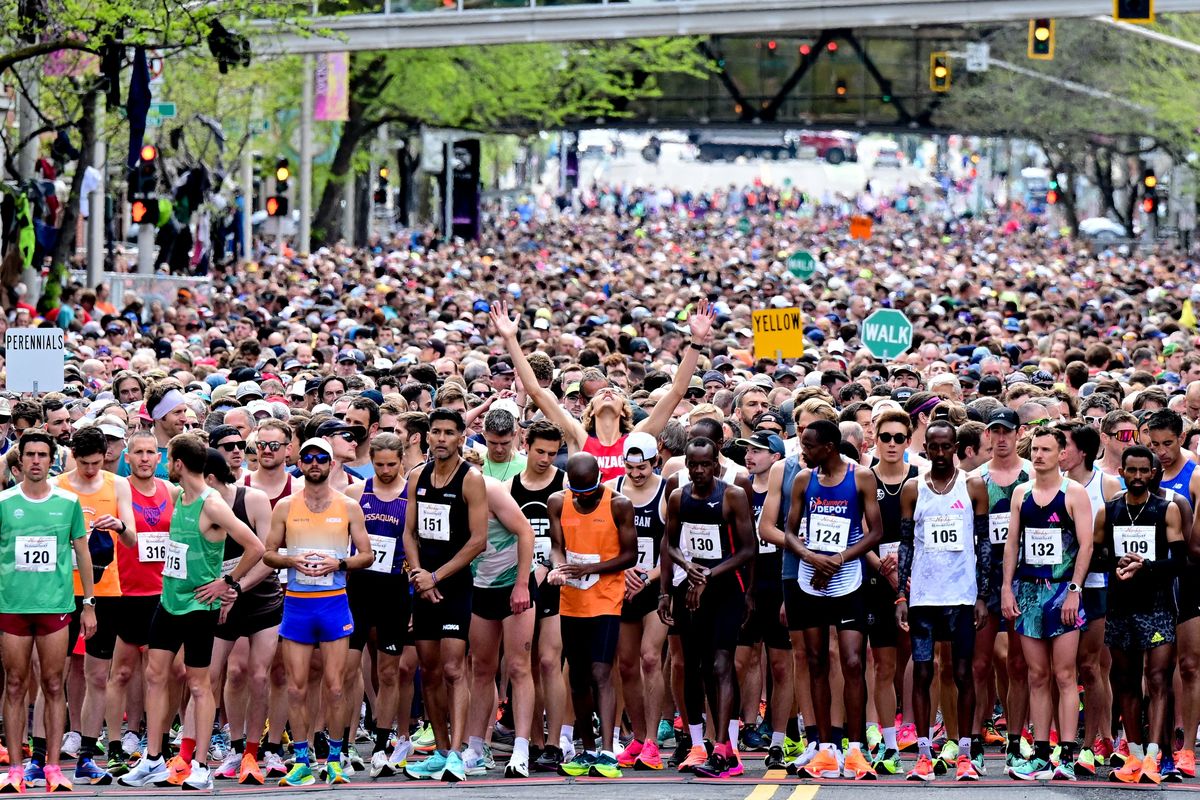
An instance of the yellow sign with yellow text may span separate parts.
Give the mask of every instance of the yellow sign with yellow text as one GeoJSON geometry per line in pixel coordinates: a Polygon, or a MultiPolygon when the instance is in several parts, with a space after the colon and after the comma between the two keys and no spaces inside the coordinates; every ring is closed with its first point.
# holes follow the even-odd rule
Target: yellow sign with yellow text
{"type": "Polygon", "coordinates": [[[769,309],[754,311],[752,316],[755,358],[767,357],[779,359],[798,358],[804,356],[803,329],[800,308],[787,308],[769,309]]]}

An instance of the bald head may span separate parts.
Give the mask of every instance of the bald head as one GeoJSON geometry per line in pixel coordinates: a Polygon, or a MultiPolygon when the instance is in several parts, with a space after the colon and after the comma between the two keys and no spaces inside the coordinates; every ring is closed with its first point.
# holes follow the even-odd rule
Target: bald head
{"type": "Polygon", "coordinates": [[[594,486],[599,482],[599,468],[597,460],[590,454],[581,452],[571,456],[567,462],[566,472],[570,486],[576,489],[583,489],[594,486]]]}

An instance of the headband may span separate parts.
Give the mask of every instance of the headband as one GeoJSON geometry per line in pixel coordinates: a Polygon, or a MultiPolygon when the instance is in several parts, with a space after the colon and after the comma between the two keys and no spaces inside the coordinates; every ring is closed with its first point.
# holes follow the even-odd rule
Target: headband
{"type": "Polygon", "coordinates": [[[930,410],[943,400],[941,397],[935,396],[930,398],[921,404],[910,413],[909,416],[915,419],[920,414],[930,410]]]}
{"type": "Polygon", "coordinates": [[[185,403],[185,399],[181,392],[176,389],[172,389],[164,395],[151,414],[153,420],[157,421],[162,419],[168,414],[176,408],[185,403]]]}

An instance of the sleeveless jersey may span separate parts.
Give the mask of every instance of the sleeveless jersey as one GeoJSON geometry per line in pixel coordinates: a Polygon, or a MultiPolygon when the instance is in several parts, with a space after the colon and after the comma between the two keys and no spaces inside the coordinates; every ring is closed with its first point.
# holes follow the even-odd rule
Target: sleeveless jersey
{"type": "MultiPolygon", "coordinates": [[[[279,598],[281,591],[276,572],[272,571],[268,576],[254,586],[244,591],[237,601],[246,605],[254,606],[256,600],[267,601],[279,598]]],[[[232,573],[244,552],[244,548],[230,536],[226,536],[221,572],[222,576],[232,573]]],[[[247,513],[245,500],[248,487],[235,487],[235,495],[231,508],[236,517],[256,533],[254,525],[247,513]]]]}
{"type": "MultiPolygon", "coordinates": [[[[420,564],[423,569],[433,572],[453,558],[469,540],[471,534],[467,506],[463,493],[464,480],[471,466],[466,461],[462,461],[446,485],[439,488],[433,485],[434,461],[429,461],[422,469],[418,479],[415,498],[416,528],[420,564]]],[[[472,577],[469,570],[461,570],[443,580],[440,575],[437,583],[444,589],[469,589],[472,577]]]]}
{"type": "MultiPolygon", "coordinates": [[[[621,551],[618,532],[611,508],[613,491],[604,485],[598,506],[589,513],[581,512],[575,504],[575,498],[569,493],[564,497],[560,522],[567,563],[592,564],[610,560],[617,557],[621,551]]],[[[570,617],[591,617],[620,614],[624,595],[624,574],[620,571],[602,575],[591,574],[569,581],[560,588],[560,615],[570,617]]]]}
{"type": "MultiPolygon", "coordinates": [[[[707,496],[697,497],[691,484],[683,489],[679,509],[681,528],[679,547],[687,560],[710,569],[719,565],[733,555],[736,548],[732,530],[724,519],[724,497],[729,484],[717,478],[707,496]]],[[[739,574],[736,578],[743,591],[745,587],[739,574]]]]}
{"type": "Polygon", "coordinates": [[[534,561],[549,564],[551,548],[549,529],[548,499],[553,494],[563,490],[565,475],[564,471],[556,468],[553,476],[547,486],[537,490],[528,489],[522,483],[520,474],[514,476],[511,484],[510,495],[514,499],[529,522],[534,534],[534,561]]]}
{"type": "Polygon", "coordinates": [[[782,559],[781,548],[772,543],[766,541],[757,535],[763,507],[765,503],[767,492],[753,491],[753,484],[750,500],[756,534],[757,552],[754,574],[754,586],[758,589],[773,588],[777,590],[780,586],[781,565],[782,559]]]}
{"type": "MultiPolygon", "coordinates": [[[[269,498],[270,505],[273,510],[279,501],[291,495],[293,487],[292,483],[293,479],[291,473],[286,473],[286,479],[280,494],[273,498],[269,498]]],[[[243,480],[244,487],[251,487],[251,475],[247,474],[243,480]]]]}
{"type": "Polygon", "coordinates": [[[950,606],[973,605],[978,597],[973,506],[967,487],[967,475],[957,470],[952,486],[945,495],[936,493],[929,485],[928,475],[918,481],[918,495],[914,516],[914,555],[911,573],[910,602],[912,606],[950,606]]]}
{"type": "Polygon", "coordinates": [[[175,505],[170,523],[170,540],[163,568],[163,587],[161,603],[164,610],[177,616],[196,611],[212,611],[221,607],[219,599],[210,604],[203,604],[195,599],[194,590],[220,578],[225,541],[211,541],[200,532],[200,524],[204,503],[214,490],[209,486],[190,504],[184,502],[182,496],[175,505]]]}
{"type": "MultiPolygon", "coordinates": [[[[119,571],[120,566],[114,554],[101,571],[97,562],[97,547],[104,549],[99,541],[92,543],[91,538],[95,520],[106,515],[118,517],[115,484],[116,474],[101,471],[100,475],[102,480],[101,488],[92,493],[84,494],[73,488],[66,473],[53,478],[54,485],[78,496],[83,511],[88,531],[89,545],[93,551],[93,566],[95,574],[94,595],[98,597],[115,597],[121,595],[119,571]]],[[[77,569],[73,573],[75,596],[82,596],[82,586],[80,582],[77,569]]],[[[112,539],[114,553],[119,537],[115,531],[108,531],[104,534],[112,539]]]]}
{"type": "Polygon", "coordinates": [[[1042,506],[1035,501],[1032,486],[1025,496],[1020,509],[1021,539],[1018,560],[1017,577],[1028,580],[1069,581],[1073,573],[1078,547],[1075,531],[1075,523],[1066,508],[1066,490],[1070,480],[1064,477],[1058,490],[1048,505],[1042,506]]]}
{"type": "MultiPolygon", "coordinates": [[[[1093,527],[1094,531],[1094,523],[1101,509],[1105,507],[1106,503],[1103,493],[1103,473],[1098,469],[1094,468],[1091,476],[1085,486],[1091,503],[1093,527]]],[[[1104,588],[1107,584],[1107,573],[1102,570],[1089,571],[1083,584],[1085,588],[1104,588]]]]}
{"type": "MultiPolygon", "coordinates": [[[[358,502],[364,514],[366,530],[376,559],[365,571],[383,574],[401,575],[405,570],[405,559],[403,537],[407,508],[407,485],[396,498],[388,501],[381,500],[374,492],[374,477],[370,477],[358,502]]],[[[351,542],[350,553],[358,552],[351,542]]]]}
{"type": "MultiPolygon", "coordinates": [[[[635,505],[633,509],[634,528],[637,534],[637,555],[636,568],[648,572],[658,564],[661,541],[665,528],[665,521],[662,516],[661,503],[667,481],[655,476],[659,483],[658,487],[651,499],[642,505],[635,505]]],[[[621,495],[626,476],[622,475],[617,479],[616,492],[621,495]]]]}
{"type": "Polygon", "coordinates": [[[1154,580],[1144,568],[1128,580],[1118,580],[1115,575],[1116,563],[1126,554],[1134,553],[1147,560],[1166,559],[1168,554],[1166,515],[1172,501],[1151,495],[1145,505],[1131,515],[1126,495],[1123,494],[1105,505],[1105,541],[1112,542],[1113,562],[1111,567],[1112,577],[1109,583],[1108,602],[1109,614],[1121,616],[1160,610],[1175,611],[1174,580],[1154,580]]]}
{"type": "MultiPolygon", "coordinates": [[[[341,559],[347,555],[349,542],[347,505],[348,499],[343,495],[334,492],[328,508],[321,512],[314,512],[306,505],[304,492],[293,495],[287,516],[285,542],[290,554],[295,555],[307,552],[315,552],[341,559]]],[[[346,583],[346,572],[339,570],[317,578],[303,575],[293,568],[288,569],[287,588],[288,594],[344,591],[346,583]]]]}
{"type": "Polygon", "coordinates": [[[623,434],[611,445],[603,445],[595,435],[588,435],[587,439],[583,448],[583,452],[593,455],[599,464],[601,482],[606,482],[624,474],[624,444],[628,434],[623,434]]]}
{"type": "Polygon", "coordinates": [[[900,524],[901,516],[900,495],[904,482],[918,476],[918,469],[913,465],[909,465],[907,472],[903,479],[897,484],[886,484],[877,472],[872,468],[878,483],[877,496],[882,522],[882,535],[876,551],[881,558],[897,553],[900,539],[900,524]]]}
{"type": "Polygon", "coordinates": [[[509,530],[497,518],[489,516],[486,549],[470,563],[474,586],[478,588],[503,588],[515,586],[518,575],[518,536],[509,530]]]}
{"type": "MultiPolygon", "coordinates": [[[[795,453],[784,460],[784,469],[781,482],[781,492],[777,525],[782,530],[786,530],[792,496],[792,490],[796,476],[804,469],[800,453],[795,453]]],[[[784,581],[798,579],[799,559],[790,549],[785,547],[782,551],[781,566],[781,574],[784,581]]],[[[805,535],[806,518],[802,514],[798,536],[803,539],[805,535]]]]}
{"type": "Polygon", "coordinates": [[[1170,489],[1185,496],[1195,509],[1197,498],[1192,496],[1190,492],[1190,484],[1192,476],[1197,466],[1196,462],[1187,460],[1177,475],[1173,478],[1168,480],[1164,477],[1160,484],[1163,489],[1170,489]]]}
{"type": "MultiPolygon", "coordinates": [[[[862,510],[858,501],[855,474],[856,465],[846,462],[846,474],[838,485],[831,487],[820,485],[819,471],[814,470],[808,484],[805,499],[805,545],[811,550],[830,556],[838,554],[862,539],[862,510]]],[[[824,589],[817,590],[812,584],[814,569],[804,561],[799,562],[798,580],[801,587],[808,594],[831,597],[847,595],[859,588],[863,579],[862,559],[855,559],[844,564],[834,575],[824,589]]]]}
{"type": "Polygon", "coordinates": [[[155,492],[150,496],[143,495],[130,483],[133,508],[138,536],[137,548],[127,548],[118,541],[116,555],[119,563],[122,594],[126,596],[155,596],[162,592],[162,573],[173,510],[173,504],[169,485],[163,480],[154,478],[155,492]]]}
{"type": "Polygon", "coordinates": [[[990,472],[990,462],[984,464],[980,471],[980,475],[984,480],[988,494],[989,512],[988,534],[991,547],[991,569],[990,582],[994,601],[998,598],[1003,576],[1003,553],[1009,532],[1011,505],[1011,497],[1018,485],[1028,482],[1032,473],[1032,464],[1026,460],[1022,459],[1019,473],[1012,483],[1001,485],[996,482],[990,472]]]}

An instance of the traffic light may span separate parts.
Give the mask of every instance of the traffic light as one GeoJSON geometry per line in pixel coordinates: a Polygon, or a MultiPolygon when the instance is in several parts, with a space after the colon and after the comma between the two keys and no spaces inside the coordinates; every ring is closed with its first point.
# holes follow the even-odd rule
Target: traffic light
{"type": "Polygon", "coordinates": [[[1141,24],[1152,24],[1154,20],[1154,5],[1153,0],[1114,0],[1113,19],[1118,21],[1141,24]]]}
{"type": "Polygon", "coordinates": [[[385,205],[387,201],[388,189],[388,180],[390,172],[388,167],[383,166],[378,169],[378,184],[373,196],[374,203],[377,205],[385,205]]]}
{"type": "Polygon", "coordinates": [[[275,194],[267,198],[266,208],[268,215],[272,217],[285,216],[288,212],[288,181],[290,177],[290,167],[288,159],[284,157],[279,157],[276,162],[275,175],[276,181],[275,194]]]}
{"type": "Polygon", "coordinates": [[[1143,176],[1142,181],[1143,185],[1146,190],[1152,190],[1156,189],[1158,183],[1157,178],[1152,169],[1146,168],[1143,172],[1143,176]]]}
{"type": "Polygon", "coordinates": [[[156,225],[158,221],[157,169],[158,149],[153,145],[146,144],[140,149],[138,164],[131,172],[128,183],[128,199],[131,204],[131,218],[134,223],[156,225]]]}
{"type": "Polygon", "coordinates": [[[1142,208],[1147,215],[1157,215],[1158,203],[1157,189],[1158,181],[1153,169],[1143,169],[1142,182],[1143,191],[1142,208]]]}
{"type": "Polygon", "coordinates": [[[835,93],[838,99],[841,100],[845,99],[848,89],[846,81],[842,79],[835,80],[835,93]]]}
{"type": "Polygon", "coordinates": [[[952,76],[949,53],[944,51],[939,51],[930,53],[930,90],[939,93],[947,92],[951,89],[952,76]]]}
{"type": "Polygon", "coordinates": [[[1028,49],[1028,58],[1038,60],[1053,60],[1055,35],[1054,28],[1054,20],[1050,18],[1038,18],[1030,20],[1029,26],[1028,49]]]}

